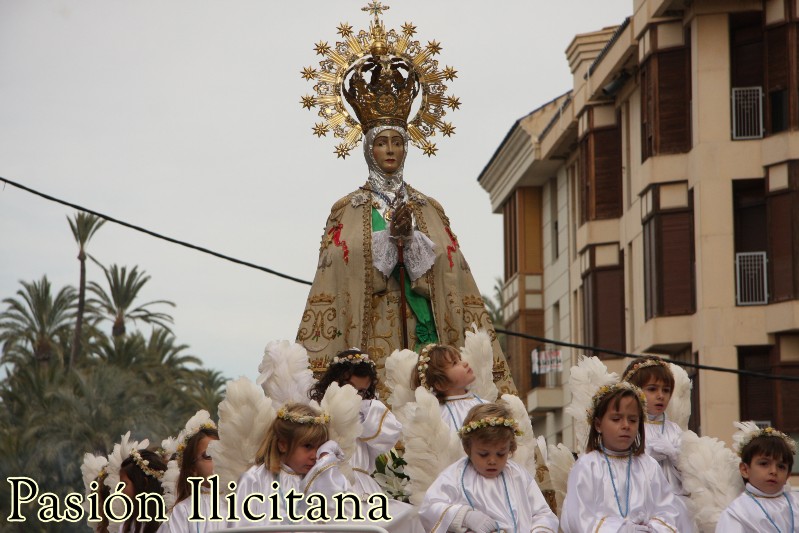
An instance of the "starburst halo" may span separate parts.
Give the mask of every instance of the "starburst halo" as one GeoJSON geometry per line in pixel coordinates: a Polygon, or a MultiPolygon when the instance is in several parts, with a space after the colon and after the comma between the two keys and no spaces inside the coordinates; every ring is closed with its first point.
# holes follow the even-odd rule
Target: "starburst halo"
{"type": "Polygon", "coordinates": [[[445,83],[457,79],[457,70],[450,66],[440,67],[436,57],[444,47],[437,40],[429,40],[425,46],[412,38],[416,33],[416,26],[410,22],[403,23],[399,31],[392,29],[387,31],[380,17],[391,8],[381,2],[371,2],[361,10],[372,16],[368,30],[360,30],[356,33],[348,22],[341,22],[337,27],[337,33],[342,40],[332,45],[322,39],[314,45],[315,54],[322,56],[318,69],[310,66],[301,69],[301,76],[306,80],[315,80],[314,95],[305,95],[299,100],[304,109],[318,108],[318,115],[323,121],[314,125],[313,132],[319,138],[330,132],[339,140],[333,152],[340,158],[346,158],[363,138],[363,129],[356,117],[344,106],[343,89],[349,73],[372,57],[377,42],[379,46],[380,55],[403,60],[413,69],[418,78],[421,89],[421,100],[417,112],[407,125],[411,143],[429,157],[435,155],[439,148],[429,139],[439,133],[448,137],[456,132],[452,123],[443,121],[447,108],[453,111],[460,107],[460,99],[453,95],[445,96],[447,89],[445,83]]]}

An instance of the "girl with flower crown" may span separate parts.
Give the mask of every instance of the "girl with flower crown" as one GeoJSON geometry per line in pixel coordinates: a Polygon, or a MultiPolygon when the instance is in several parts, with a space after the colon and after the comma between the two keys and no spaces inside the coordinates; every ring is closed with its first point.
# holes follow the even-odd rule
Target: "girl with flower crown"
{"type": "Polygon", "coordinates": [[[674,421],[667,419],[666,412],[675,389],[675,377],[668,363],[656,356],[648,356],[631,362],[625,370],[623,379],[640,388],[646,397],[647,411],[643,420],[646,437],[646,453],[653,457],[659,464],[674,493],[682,498],[687,498],[689,494],[683,489],[682,475],[677,466],[679,458],[683,429],[674,421]]]}
{"type": "Polygon", "coordinates": [[[455,347],[438,344],[429,344],[420,351],[418,362],[411,374],[411,384],[413,388],[422,387],[433,393],[438,399],[441,406],[441,418],[456,432],[463,426],[463,422],[470,409],[486,401],[469,390],[476,378],[475,373],[467,361],[463,360],[459,351],[455,347]]]}
{"type": "Polygon", "coordinates": [[[476,405],[469,411],[459,432],[463,449],[467,456],[447,467],[427,490],[420,509],[420,516],[427,532],[464,532],[487,533],[495,531],[537,533],[558,531],[558,520],[547,504],[532,475],[524,467],[509,459],[517,449],[516,436],[521,434],[508,406],[501,402],[476,405]]]}
{"type": "MultiPolygon", "coordinates": [[[[150,442],[146,439],[140,442],[130,440],[129,431],[115,447],[108,459],[107,472],[104,482],[111,492],[115,491],[120,483],[124,484],[122,491],[131,501],[133,511],[129,518],[123,522],[120,529],[121,533],[155,533],[162,523],[157,518],[164,515],[162,479],[167,467],[160,455],[147,449],[150,442]],[[156,494],[156,498],[147,499],[147,509],[139,509],[139,500],[135,497],[142,494],[156,494]],[[137,521],[140,511],[153,519],[146,521],[137,521]]],[[[119,517],[119,507],[115,504],[119,502],[118,498],[112,501],[112,509],[119,517]]],[[[110,522],[108,531],[116,531],[117,523],[110,522]]]]}
{"type": "Polygon", "coordinates": [[[737,498],[721,513],[716,529],[716,533],[796,532],[799,525],[799,501],[787,483],[792,469],[795,455],[797,451],[796,442],[785,434],[770,427],[763,429],[756,426],[754,422],[735,423],[739,430],[733,438],[735,442],[735,450],[740,457],[739,471],[746,484],[744,492],[737,498]]]}
{"type": "MultiPolygon", "coordinates": [[[[162,484],[164,488],[166,505],[171,509],[168,519],[159,529],[157,533],[201,533],[223,529],[228,526],[224,520],[227,516],[227,501],[221,497],[212,497],[210,484],[208,478],[214,475],[214,461],[208,452],[208,444],[219,439],[217,428],[207,411],[201,409],[190,419],[174,441],[165,441],[165,443],[174,442],[174,459],[170,460],[162,484]],[[192,486],[187,479],[191,477],[200,477],[206,479],[200,486],[200,495],[193,497],[192,486]],[[204,521],[189,521],[193,505],[204,521]],[[215,515],[223,520],[210,520],[215,515]]],[[[168,446],[163,446],[167,452],[172,452],[168,446]]]]}
{"type": "Polygon", "coordinates": [[[694,529],[685,507],[673,493],[657,462],[644,453],[646,436],[643,423],[646,401],[642,391],[634,385],[623,381],[618,383],[602,386],[594,395],[586,417],[590,426],[586,451],[576,462],[569,472],[567,490],[561,516],[561,527],[564,533],[583,533],[587,531],[606,533],[657,532],[688,532],[694,529]]]}
{"type": "MultiPolygon", "coordinates": [[[[328,515],[335,516],[332,495],[351,491],[350,485],[339,469],[339,463],[345,456],[336,441],[329,440],[328,429],[329,416],[309,405],[297,403],[286,403],[277,411],[277,415],[264,436],[255,458],[255,464],[242,475],[237,483],[236,494],[240,507],[250,493],[264,495],[263,500],[253,499],[248,504],[250,516],[263,514],[263,520],[249,521],[243,509],[237,509],[237,515],[240,519],[239,526],[256,525],[271,525],[269,495],[278,492],[280,501],[284,501],[287,494],[292,490],[298,494],[320,493],[326,496],[328,515]]],[[[304,515],[306,508],[304,500],[300,500],[295,513],[304,515]]]]}

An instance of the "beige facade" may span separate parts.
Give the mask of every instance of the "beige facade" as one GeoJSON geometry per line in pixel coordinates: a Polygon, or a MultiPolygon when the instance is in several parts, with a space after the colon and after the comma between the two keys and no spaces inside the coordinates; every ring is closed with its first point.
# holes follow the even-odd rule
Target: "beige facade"
{"type": "MultiPolygon", "coordinates": [[[[630,17],[619,26],[576,36],[565,52],[574,78],[572,89],[517,121],[478,179],[489,195],[495,212],[503,214],[505,231],[505,316],[508,329],[548,338],[635,353],[658,353],[677,360],[734,369],[799,376],[799,0],[733,1],[700,1],[635,0],[630,17]]],[[[694,429],[730,442],[734,420],[751,417],[799,437],[799,385],[701,369],[695,380],[694,429]]],[[[568,403],[567,372],[532,378],[528,353],[541,343],[518,339],[508,346],[515,378],[534,418],[536,432],[551,440],[573,444],[570,419],[562,413],[568,403]]],[[[629,360],[608,357],[608,367],[620,372],[629,360]]],[[[573,363],[579,351],[563,349],[565,368],[573,363]]]]}

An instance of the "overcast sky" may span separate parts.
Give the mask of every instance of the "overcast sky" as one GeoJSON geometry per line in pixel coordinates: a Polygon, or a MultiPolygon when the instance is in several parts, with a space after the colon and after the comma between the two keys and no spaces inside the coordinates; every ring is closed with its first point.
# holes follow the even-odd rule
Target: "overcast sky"
{"type": "MultiPolygon", "coordinates": [[[[313,279],[322,229],[332,203],[361,185],[368,173],[359,148],[344,162],[333,154],[333,138],[318,140],[311,132],[316,113],[300,108],[300,96],[312,93],[312,84],[299,76],[302,67],[319,65],[312,46],[319,41],[336,42],[336,25],[347,21],[357,30],[368,27],[369,17],[360,10],[367,0],[124,0],[0,0],[0,175],[46,193],[148,229],[307,280],[313,279]]],[[[444,46],[438,60],[459,70],[447,93],[460,96],[462,107],[446,116],[457,127],[455,136],[438,141],[439,155],[430,159],[412,147],[404,170],[407,182],[443,203],[482,292],[489,295],[503,267],[501,215],[492,214],[488,196],[476,179],[516,119],[571,88],[571,77],[564,51],[575,35],[619,24],[632,10],[632,0],[562,0],[556,3],[527,0],[387,0],[386,27],[397,28],[406,21],[416,24],[420,43],[435,39],[444,46]]],[[[160,308],[175,317],[174,333],[206,364],[230,377],[254,376],[267,341],[295,336],[309,287],[161,241],[108,222],[91,241],[88,251],[105,265],[138,266],[151,276],[139,303],[161,298],[176,302],[176,309],[160,308]]],[[[56,287],[78,283],[77,249],[66,219],[75,211],[9,186],[0,189],[0,299],[16,294],[20,280],[34,281],[46,274],[56,287]]],[[[90,263],[87,278],[103,283],[101,269],[90,263]]]]}

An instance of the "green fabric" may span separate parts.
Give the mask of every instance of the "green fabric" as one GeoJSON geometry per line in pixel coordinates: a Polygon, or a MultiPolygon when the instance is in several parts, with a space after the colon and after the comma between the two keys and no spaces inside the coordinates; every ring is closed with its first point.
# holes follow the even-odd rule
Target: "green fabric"
{"type": "MultiPolygon", "coordinates": [[[[412,290],[410,280],[407,272],[405,272],[404,281],[406,301],[416,319],[417,324],[415,330],[417,338],[417,342],[414,350],[419,351],[424,345],[438,342],[438,338],[435,325],[431,304],[428,299],[412,290]]],[[[386,221],[376,208],[372,207],[372,231],[381,231],[386,229],[386,221]]],[[[399,265],[397,265],[391,275],[399,281],[399,265]]]]}

